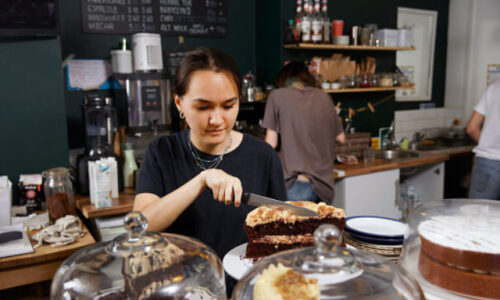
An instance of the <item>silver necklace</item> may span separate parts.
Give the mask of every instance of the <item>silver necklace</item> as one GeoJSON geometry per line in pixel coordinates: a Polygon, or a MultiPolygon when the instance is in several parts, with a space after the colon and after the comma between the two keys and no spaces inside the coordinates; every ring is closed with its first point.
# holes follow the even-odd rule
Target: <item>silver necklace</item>
{"type": "Polygon", "coordinates": [[[226,154],[230,147],[232,143],[232,136],[230,132],[229,136],[229,140],[222,154],[211,160],[203,159],[200,157],[196,149],[192,144],[190,137],[190,132],[189,130],[188,137],[188,147],[192,155],[197,166],[203,170],[212,169],[217,168],[223,160],[223,156],[226,154]]]}

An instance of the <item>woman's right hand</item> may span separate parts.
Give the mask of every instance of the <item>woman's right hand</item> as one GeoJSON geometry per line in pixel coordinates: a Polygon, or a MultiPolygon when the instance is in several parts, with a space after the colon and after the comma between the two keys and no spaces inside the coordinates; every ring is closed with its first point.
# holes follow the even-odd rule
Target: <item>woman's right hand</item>
{"type": "Polygon", "coordinates": [[[202,173],[206,186],[212,190],[214,199],[220,202],[224,202],[226,205],[230,205],[233,200],[236,207],[239,207],[241,202],[241,197],[243,192],[241,182],[239,178],[230,175],[223,171],[219,169],[209,169],[202,172],[202,173]]]}

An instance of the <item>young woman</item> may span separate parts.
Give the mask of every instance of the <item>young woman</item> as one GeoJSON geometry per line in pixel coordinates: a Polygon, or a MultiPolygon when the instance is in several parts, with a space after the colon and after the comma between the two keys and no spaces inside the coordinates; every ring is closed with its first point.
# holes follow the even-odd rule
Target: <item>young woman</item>
{"type": "Polygon", "coordinates": [[[279,155],[283,164],[287,188],[288,200],[305,200],[317,202],[322,201],[328,204],[332,204],[334,197],[334,182],[333,173],[335,157],[335,142],[344,143],[345,135],[332,100],[329,95],[316,87],[316,81],[303,62],[292,61],[279,72],[276,82],[279,89],[274,90],[268,97],[262,127],[267,128],[265,140],[275,149],[280,142],[279,155]]]}
{"type": "Polygon", "coordinates": [[[240,78],[236,62],[227,54],[219,50],[205,48],[193,51],[184,59],[178,70],[175,81],[175,102],[181,117],[185,119],[190,129],[166,136],[159,137],[150,143],[140,170],[134,205],[134,210],[142,212],[149,221],[148,231],[165,231],[197,238],[214,249],[221,259],[231,249],[247,241],[243,226],[247,213],[254,208],[241,203],[242,192],[251,192],[283,200],[287,199],[282,168],[279,158],[271,147],[263,141],[233,130],[239,109],[240,89],[240,78]]]}

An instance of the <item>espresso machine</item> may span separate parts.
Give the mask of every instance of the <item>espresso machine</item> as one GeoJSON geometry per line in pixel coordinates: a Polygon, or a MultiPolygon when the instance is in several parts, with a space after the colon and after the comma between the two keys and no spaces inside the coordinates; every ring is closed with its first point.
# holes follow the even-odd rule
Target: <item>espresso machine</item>
{"type": "Polygon", "coordinates": [[[119,73],[115,69],[113,75],[114,79],[118,81],[125,91],[127,107],[127,131],[129,135],[140,136],[144,132],[152,131],[156,134],[159,131],[170,131],[172,123],[171,112],[172,97],[170,83],[168,75],[163,69],[163,63],[161,45],[161,35],[154,33],[137,33],[132,36],[132,43],[133,63],[133,71],[130,73],[119,73]]]}
{"type": "MultiPolygon", "coordinates": [[[[112,97],[104,97],[98,94],[91,94],[84,96],[82,106],[81,104],[83,118],[85,126],[85,152],[77,157],[77,190],[79,194],[89,195],[89,179],[88,162],[97,160],[101,158],[112,157],[116,159],[118,167],[118,174],[122,173],[121,159],[114,154],[113,144],[114,142],[114,135],[117,130],[117,120],[116,109],[112,106],[112,97]]],[[[122,176],[118,176],[118,181],[119,191],[123,190],[123,180],[122,176]]]]}
{"type": "Polygon", "coordinates": [[[148,131],[154,131],[154,132],[171,130],[172,120],[170,111],[172,100],[170,84],[167,73],[158,73],[153,73],[113,74],[113,76],[125,90],[127,107],[127,132],[133,135],[148,131]]]}

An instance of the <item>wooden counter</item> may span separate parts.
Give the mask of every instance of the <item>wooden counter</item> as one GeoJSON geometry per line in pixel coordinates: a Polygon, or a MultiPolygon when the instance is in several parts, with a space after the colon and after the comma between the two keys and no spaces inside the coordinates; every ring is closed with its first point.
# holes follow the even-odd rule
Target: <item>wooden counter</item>
{"type": "Polygon", "coordinates": [[[103,208],[96,208],[94,205],[90,204],[90,197],[81,195],[75,195],[75,201],[77,209],[79,209],[83,216],[84,216],[88,219],[98,217],[108,216],[127,213],[132,211],[135,194],[134,189],[127,188],[123,190],[125,191],[119,193],[119,198],[112,198],[112,206],[103,208]]]}
{"type": "Polygon", "coordinates": [[[417,166],[442,162],[451,159],[449,157],[471,153],[473,146],[464,146],[462,147],[452,147],[440,150],[424,151],[418,151],[422,155],[419,157],[390,160],[382,159],[375,159],[375,161],[371,163],[366,163],[361,160],[358,164],[354,165],[339,164],[335,163],[335,169],[344,171],[345,175],[343,176],[339,176],[334,172],[334,178],[339,179],[345,177],[353,176],[388,170],[394,169],[398,169],[417,166]]]}
{"type": "MultiPolygon", "coordinates": [[[[95,243],[94,239],[83,224],[82,225],[86,232],[85,235],[72,244],[58,247],[53,247],[49,245],[43,245],[36,249],[33,253],[1,258],[0,259],[0,285],[0,290],[44,281],[52,279],[59,266],[71,255],[80,249],[95,243]]],[[[38,231],[33,231],[28,233],[30,237],[38,231]]]]}

